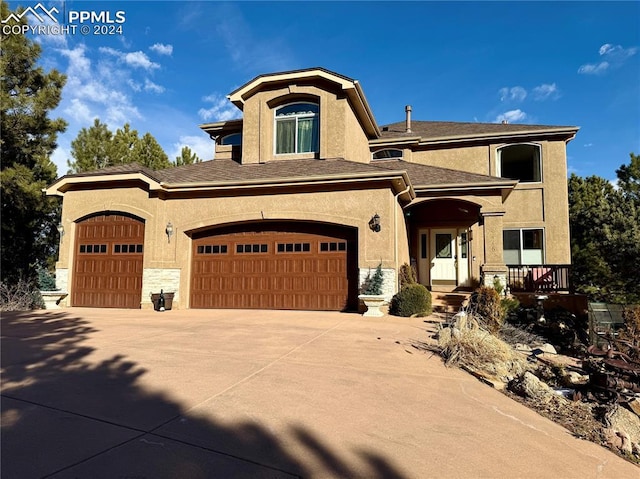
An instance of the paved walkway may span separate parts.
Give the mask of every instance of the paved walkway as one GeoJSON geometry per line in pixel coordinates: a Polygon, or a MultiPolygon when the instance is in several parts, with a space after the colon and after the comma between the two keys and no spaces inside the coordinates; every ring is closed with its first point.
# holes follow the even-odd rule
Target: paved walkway
{"type": "Polygon", "coordinates": [[[428,319],[366,318],[353,314],[275,311],[136,311],[71,308],[66,310],[2,314],[2,478],[243,478],[333,477],[350,478],[640,478],[640,469],[594,444],[574,438],[567,431],[458,370],[444,368],[439,358],[423,349],[433,325],[428,319]]]}

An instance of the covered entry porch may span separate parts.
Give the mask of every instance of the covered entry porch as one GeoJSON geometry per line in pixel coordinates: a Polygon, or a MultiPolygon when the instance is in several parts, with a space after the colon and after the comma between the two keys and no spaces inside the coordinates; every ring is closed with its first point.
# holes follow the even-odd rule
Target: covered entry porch
{"type": "Polygon", "coordinates": [[[504,214],[500,196],[498,205],[493,197],[491,202],[484,199],[448,198],[419,198],[405,209],[411,263],[417,274],[419,282],[433,291],[446,292],[472,290],[481,283],[492,284],[496,274],[504,283],[507,271],[503,257],[502,233],[503,227],[502,218],[504,214]]]}

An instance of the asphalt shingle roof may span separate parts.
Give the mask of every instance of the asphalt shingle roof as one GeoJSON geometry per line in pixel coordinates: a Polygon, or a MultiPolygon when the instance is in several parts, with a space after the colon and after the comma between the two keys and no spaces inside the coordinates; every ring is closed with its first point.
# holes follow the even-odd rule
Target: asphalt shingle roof
{"type": "Polygon", "coordinates": [[[205,182],[233,182],[296,178],[318,179],[336,175],[358,175],[377,174],[387,171],[406,171],[413,185],[439,185],[469,183],[495,183],[504,179],[433,166],[411,163],[401,160],[378,160],[367,164],[348,161],[340,158],[322,160],[312,159],[275,161],[261,164],[240,164],[232,160],[216,160],[157,171],[156,175],[164,182],[170,184],[179,184],[205,182]]]}
{"type": "Polygon", "coordinates": [[[219,159],[155,171],[135,163],[110,167],[90,172],[69,175],[65,177],[95,177],[129,173],[141,173],[156,181],[169,185],[207,183],[227,183],[254,182],[274,180],[299,179],[320,180],[333,176],[344,175],[363,176],[406,171],[413,186],[431,185],[489,184],[505,181],[500,178],[439,167],[412,163],[397,159],[383,160],[375,160],[368,164],[349,161],[339,158],[321,160],[315,159],[285,160],[259,164],[242,164],[230,159],[219,159]]]}

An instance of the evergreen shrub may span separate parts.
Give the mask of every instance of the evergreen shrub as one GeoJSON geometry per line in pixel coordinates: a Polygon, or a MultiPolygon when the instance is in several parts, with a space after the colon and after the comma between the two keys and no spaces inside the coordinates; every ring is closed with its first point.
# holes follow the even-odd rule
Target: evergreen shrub
{"type": "Polygon", "coordinates": [[[405,286],[393,297],[390,304],[389,313],[396,316],[407,317],[417,314],[429,315],[432,311],[432,301],[431,294],[426,287],[420,284],[414,283],[405,286]]]}

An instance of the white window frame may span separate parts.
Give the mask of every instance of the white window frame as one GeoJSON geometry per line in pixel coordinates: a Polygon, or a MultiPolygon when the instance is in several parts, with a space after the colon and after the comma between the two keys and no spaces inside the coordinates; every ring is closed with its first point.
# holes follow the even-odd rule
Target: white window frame
{"type": "Polygon", "coordinates": [[[319,152],[320,145],[320,106],[319,102],[309,100],[305,101],[298,101],[287,103],[280,105],[274,109],[273,136],[273,153],[277,156],[305,154],[314,154],[319,152]],[[312,151],[298,152],[298,123],[299,119],[306,119],[308,118],[314,118],[316,122],[316,126],[318,130],[317,137],[317,143],[312,151]],[[285,153],[277,153],[277,125],[279,118],[284,121],[285,120],[295,119],[294,151],[285,153]],[[296,113],[283,117],[278,117],[277,113],[280,109],[299,104],[313,105],[317,107],[319,113],[296,113]]]}
{"type": "Polygon", "coordinates": [[[523,143],[519,143],[504,145],[498,148],[496,155],[496,172],[498,177],[502,177],[502,153],[503,151],[512,147],[523,146],[531,146],[537,148],[537,157],[540,180],[536,181],[530,181],[518,179],[519,182],[523,184],[537,184],[542,183],[544,178],[543,173],[543,166],[542,149],[540,144],[536,143],[528,142],[523,143]]]}
{"type": "MultiPolygon", "coordinates": [[[[503,229],[503,261],[504,259],[504,252],[506,249],[504,246],[504,232],[509,231],[519,231],[519,262],[517,263],[518,266],[545,264],[546,260],[546,230],[542,227],[528,227],[524,228],[512,227],[507,227],[503,229]],[[524,250],[524,231],[541,231],[542,235],[541,262],[523,262],[524,250]]],[[[505,264],[516,264],[516,263],[505,261],[505,264]]]]}

